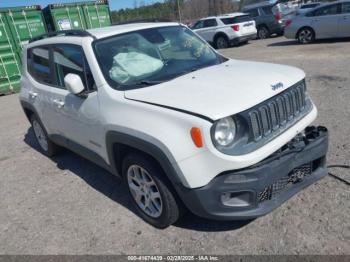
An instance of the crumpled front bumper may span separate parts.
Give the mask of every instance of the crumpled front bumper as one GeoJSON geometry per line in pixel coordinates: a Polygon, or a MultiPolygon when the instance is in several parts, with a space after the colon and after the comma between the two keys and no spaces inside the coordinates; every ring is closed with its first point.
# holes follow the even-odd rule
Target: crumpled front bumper
{"type": "Polygon", "coordinates": [[[250,219],[264,215],[272,211],[304,188],[312,184],[327,175],[326,160],[326,155],[328,148],[328,130],[324,127],[307,127],[303,135],[299,135],[279,150],[264,160],[250,167],[239,170],[229,171],[220,174],[204,187],[194,189],[190,189],[183,187],[177,189],[185,205],[194,213],[202,217],[220,220],[231,220],[250,219]]]}

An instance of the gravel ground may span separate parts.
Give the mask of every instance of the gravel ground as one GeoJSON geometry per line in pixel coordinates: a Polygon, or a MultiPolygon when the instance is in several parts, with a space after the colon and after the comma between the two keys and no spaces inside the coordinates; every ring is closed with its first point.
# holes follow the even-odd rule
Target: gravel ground
{"type": "MultiPolygon", "coordinates": [[[[272,213],[250,222],[218,222],[201,219],[189,214],[177,224],[164,230],[158,230],[148,225],[135,215],[125,191],[119,180],[95,165],[68,151],[53,159],[49,159],[40,154],[31,129],[21,110],[17,94],[0,98],[0,254],[200,254],[350,254],[350,193],[348,185],[329,176],[301,192],[272,213]]],[[[316,124],[326,125],[330,131],[330,148],[328,160],[329,164],[350,164],[349,136],[350,132],[350,40],[323,42],[305,46],[298,45],[294,42],[281,37],[260,41],[252,41],[248,45],[232,48],[222,51],[228,57],[293,65],[301,68],[307,72],[308,89],[319,110],[319,116],[316,124]]],[[[329,171],[342,178],[350,181],[349,170],[336,168],[329,171]]]]}

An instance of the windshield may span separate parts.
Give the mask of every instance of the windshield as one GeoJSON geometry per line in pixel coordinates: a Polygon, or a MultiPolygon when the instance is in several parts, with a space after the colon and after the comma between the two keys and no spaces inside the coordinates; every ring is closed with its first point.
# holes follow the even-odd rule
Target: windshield
{"type": "Polygon", "coordinates": [[[210,46],[195,35],[192,31],[185,27],[181,26],[172,26],[170,27],[165,27],[146,29],[113,36],[96,41],[94,45],[96,56],[102,71],[106,79],[112,87],[123,90],[137,88],[156,84],[170,80],[184,74],[206,67],[218,64],[224,61],[222,57],[212,50],[210,46]]]}

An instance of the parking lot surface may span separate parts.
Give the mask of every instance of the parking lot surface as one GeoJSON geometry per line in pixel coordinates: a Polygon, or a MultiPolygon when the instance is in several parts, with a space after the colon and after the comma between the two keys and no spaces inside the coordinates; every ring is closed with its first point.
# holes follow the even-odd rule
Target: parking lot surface
{"type": "MultiPolygon", "coordinates": [[[[329,176],[301,192],[270,214],[249,222],[215,222],[188,215],[175,225],[163,230],[154,229],[135,215],[129,199],[119,180],[94,164],[68,151],[64,151],[57,157],[50,159],[40,154],[31,128],[20,107],[17,95],[0,97],[0,254],[180,254],[350,254],[350,190],[346,183],[329,176]]],[[[281,37],[260,41],[252,41],[246,45],[220,51],[227,57],[292,65],[306,70],[308,91],[319,109],[319,115],[315,124],[328,126],[330,133],[330,145],[328,159],[328,164],[350,164],[350,40],[325,41],[303,46],[281,37]]],[[[350,169],[333,168],[329,172],[350,182],[350,169]]]]}

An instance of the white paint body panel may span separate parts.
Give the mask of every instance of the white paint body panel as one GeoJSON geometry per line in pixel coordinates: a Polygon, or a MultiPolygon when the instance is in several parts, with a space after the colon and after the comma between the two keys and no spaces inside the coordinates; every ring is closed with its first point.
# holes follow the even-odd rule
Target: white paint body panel
{"type": "Polygon", "coordinates": [[[215,36],[219,33],[225,34],[228,38],[228,40],[233,40],[237,38],[256,34],[257,32],[256,25],[254,20],[247,22],[243,22],[232,24],[224,24],[220,19],[227,18],[232,18],[238,16],[247,15],[243,13],[231,13],[233,14],[223,16],[206,18],[199,20],[201,21],[211,19],[215,19],[217,23],[217,26],[208,27],[204,28],[196,29],[192,30],[195,32],[205,40],[213,44],[215,36]],[[233,30],[232,25],[239,25],[239,30],[237,31],[233,30]],[[249,25],[250,26],[244,26],[249,25]]]}
{"type": "MultiPolygon", "coordinates": [[[[207,68],[183,76],[159,85],[131,91],[119,91],[110,87],[104,78],[94,55],[91,44],[93,39],[89,37],[54,37],[49,39],[41,40],[28,45],[30,47],[46,44],[65,43],[73,43],[82,45],[97,86],[97,91],[90,94],[86,100],[75,97],[66,90],[53,91],[54,87],[46,87],[46,93],[40,91],[41,86],[28,74],[24,60],[24,73],[22,77],[22,87],[20,99],[31,103],[39,113],[49,134],[62,133],[83,146],[92,150],[109,164],[105,138],[108,131],[118,131],[138,137],[158,146],[168,157],[175,169],[179,171],[179,177],[185,187],[192,188],[201,187],[208,183],[221,172],[250,166],[260,161],[277,150],[305,128],[315,119],[317,112],[315,108],[301,120],[270,142],[257,150],[248,154],[239,156],[231,156],[220,153],[213,145],[210,134],[212,123],[205,119],[190,114],[146,103],[130,100],[129,98],[168,106],[193,112],[215,120],[243,111],[275,95],[303,79],[305,75],[301,70],[287,66],[232,60],[220,65],[207,68]],[[197,148],[191,139],[190,132],[191,127],[201,128],[204,144],[203,148],[197,148]],[[56,110],[54,114],[47,109],[53,106],[51,101],[59,96],[67,105],[71,100],[71,106],[63,110],[56,110]],[[45,101],[46,105],[34,102],[29,98],[29,91],[39,90],[38,98],[45,101]],[[270,85],[282,82],[285,88],[273,91],[270,85]],[[57,125],[50,124],[49,118],[57,125]],[[92,145],[91,140],[100,146],[92,145]]],[[[125,27],[121,30],[111,27],[94,31],[98,37],[102,37],[119,33],[129,28],[125,27]]]]}

